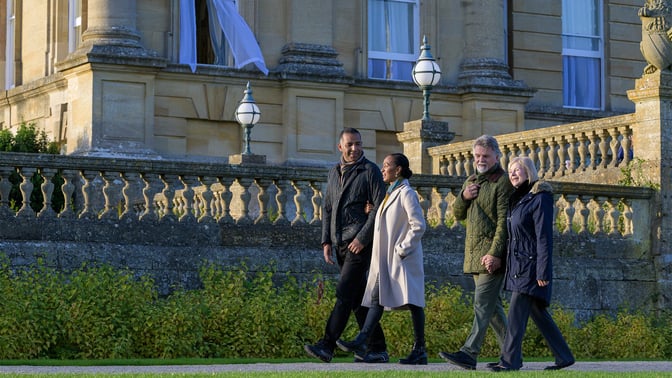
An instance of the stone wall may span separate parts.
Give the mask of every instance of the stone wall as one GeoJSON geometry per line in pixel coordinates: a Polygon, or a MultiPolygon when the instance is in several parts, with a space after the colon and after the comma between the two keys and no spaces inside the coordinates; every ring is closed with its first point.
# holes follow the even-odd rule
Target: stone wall
{"type": "MultiPolygon", "coordinates": [[[[279,276],[289,272],[301,280],[311,281],[318,273],[336,279],[338,269],[323,262],[320,246],[320,225],[283,226],[265,225],[244,225],[165,221],[58,219],[49,220],[23,217],[0,217],[0,251],[8,257],[12,268],[32,267],[40,257],[48,266],[67,271],[87,265],[105,263],[121,269],[127,268],[139,275],[150,275],[155,281],[159,294],[166,295],[177,287],[192,289],[199,287],[198,270],[206,261],[226,269],[235,269],[244,263],[252,271],[276,268],[279,276]]],[[[579,320],[595,314],[614,311],[622,307],[653,309],[656,296],[656,273],[650,257],[636,240],[600,235],[587,236],[555,234],[555,272],[554,301],[575,312],[579,320]]],[[[464,230],[460,227],[429,228],[423,239],[425,255],[426,281],[438,284],[449,282],[470,290],[474,287],[471,277],[462,273],[464,230]]]]}

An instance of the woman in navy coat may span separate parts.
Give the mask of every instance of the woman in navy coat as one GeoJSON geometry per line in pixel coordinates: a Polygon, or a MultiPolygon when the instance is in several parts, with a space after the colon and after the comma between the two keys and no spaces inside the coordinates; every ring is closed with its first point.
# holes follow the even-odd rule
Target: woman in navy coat
{"type": "Polygon", "coordinates": [[[558,370],[574,364],[574,358],[570,349],[548,310],[551,298],[552,278],[553,218],[554,211],[552,189],[549,183],[539,180],[534,162],[529,157],[515,157],[510,162],[508,168],[509,178],[516,191],[510,196],[507,218],[508,240],[505,289],[512,292],[508,316],[508,325],[499,363],[489,367],[494,371],[519,370],[522,366],[522,344],[528,321],[530,316],[546,340],[555,358],[555,364],[547,367],[546,370],[558,370]]]}

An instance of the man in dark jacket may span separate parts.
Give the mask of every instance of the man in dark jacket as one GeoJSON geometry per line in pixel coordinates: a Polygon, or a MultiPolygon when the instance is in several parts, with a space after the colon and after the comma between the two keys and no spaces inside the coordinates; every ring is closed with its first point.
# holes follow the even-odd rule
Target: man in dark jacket
{"type": "Polygon", "coordinates": [[[474,295],[474,318],[471,332],[461,349],[455,353],[439,352],[440,357],[463,368],[472,370],[476,368],[477,359],[489,325],[493,328],[500,348],[505,337],[507,322],[501,298],[504,276],[504,265],[507,239],[506,220],[508,201],[513,189],[506,173],[499,163],[501,152],[495,137],[484,135],[475,140],[472,151],[477,173],[467,178],[453,205],[453,214],[457,220],[466,220],[466,233],[463,272],[473,276],[475,286],[474,295]]]}
{"type": "MultiPolygon", "coordinates": [[[[324,258],[328,264],[334,264],[332,251],[336,251],[336,258],[340,271],[340,276],[336,289],[336,301],[326,325],[324,337],[315,344],[308,344],[303,347],[308,354],[325,362],[331,362],[336,344],[347,324],[351,312],[353,312],[361,329],[369,309],[361,304],[366,285],[372,250],[373,229],[376,211],[384,198],[386,190],[381,171],[376,165],[365,158],[363,152],[361,134],[355,128],[346,128],[340,133],[338,148],[342,155],[339,163],[330,169],[324,198],[322,226],[322,243],[324,258]],[[367,212],[367,203],[372,204],[373,208],[367,212]]],[[[368,341],[368,352],[363,355],[356,352],[355,359],[364,362],[389,362],[383,331],[377,324],[368,341]]]]}

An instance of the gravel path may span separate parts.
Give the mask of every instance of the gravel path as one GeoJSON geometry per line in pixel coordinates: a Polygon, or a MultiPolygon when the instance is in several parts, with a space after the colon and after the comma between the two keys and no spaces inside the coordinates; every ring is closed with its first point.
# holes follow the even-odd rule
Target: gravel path
{"type": "MultiPolygon", "coordinates": [[[[422,371],[437,372],[463,370],[458,367],[447,363],[433,363],[423,366],[414,366],[400,365],[396,363],[378,364],[348,363],[332,363],[308,362],[299,363],[273,364],[269,363],[247,364],[195,365],[147,366],[91,366],[87,367],[67,366],[0,366],[0,374],[45,374],[60,373],[64,374],[87,373],[121,374],[126,373],[208,373],[231,372],[281,372],[304,371],[384,371],[388,370],[401,371],[422,371]]],[[[633,362],[578,362],[565,370],[578,371],[629,372],[667,372],[666,376],[672,376],[672,361],[635,361],[633,362]]],[[[522,371],[528,371],[541,370],[550,363],[547,362],[532,362],[526,363],[522,371]]],[[[484,364],[479,364],[478,370],[487,370],[484,364]]]]}

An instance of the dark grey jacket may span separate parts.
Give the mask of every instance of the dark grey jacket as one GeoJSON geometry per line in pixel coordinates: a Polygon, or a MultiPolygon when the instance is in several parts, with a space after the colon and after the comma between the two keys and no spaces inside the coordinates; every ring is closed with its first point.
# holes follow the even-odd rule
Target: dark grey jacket
{"type": "Polygon", "coordinates": [[[328,181],[323,206],[322,237],[321,243],[336,246],[343,243],[348,243],[356,238],[365,246],[371,245],[376,212],[378,207],[384,198],[386,190],[386,185],[383,180],[381,171],[376,165],[365,158],[360,161],[345,174],[345,177],[341,177],[340,167],[338,163],[329,170],[328,181]],[[366,215],[365,208],[367,201],[374,205],[374,209],[366,215]]]}

